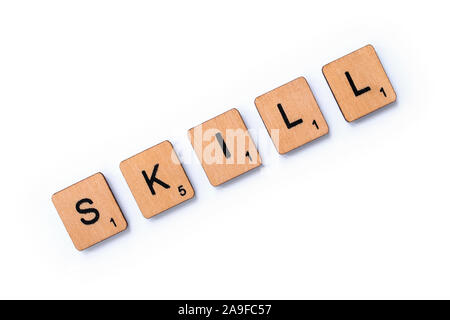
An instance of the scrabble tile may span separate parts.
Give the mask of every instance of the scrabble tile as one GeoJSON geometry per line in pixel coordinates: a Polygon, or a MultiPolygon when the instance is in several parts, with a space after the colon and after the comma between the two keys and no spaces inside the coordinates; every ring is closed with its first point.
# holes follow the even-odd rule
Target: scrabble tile
{"type": "Polygon", "coordinates": [[[395,101],[396,99],[396,94],[391,84],[377,55],[373,46],[368,45],[335,61],[328,64],[323,67],[323,73],[331,89],[345,119],[349,122],[353,121],[362,117],[395,101]]]}
{"type": "Polygon", "coordinates": [[[145,218],[150,218],[168,209],[194,197],[194,190],[173,148],[172,144],[168,141],[165,141],[121,162],[120,168],[133,195],[142,213],[145,218]]]}
{"type": "Polygon", "coordinates": [[[63,190],[56,193],[52,196],[52,200],[76,248],[81,251],[126,229],[127,223],[104,177],[101,173],[97,173],[63,190]]]}
{"type": "Polygon", "coordinates": [[[217,186],[261,165],[261,160],[255,145],[249,134],[241,116],[237,109],[232,109],[191,129],[188,132],[191,143],[211,184],[217,186]]]}
{"type": "Polygon", "coordinates": [[[255,104],[260,115],[279,153],[284,154],[328,133],[328,126],[323,116],[311,90],[305,78],[301,77],[260,96],[255,99],[255,104]]]}

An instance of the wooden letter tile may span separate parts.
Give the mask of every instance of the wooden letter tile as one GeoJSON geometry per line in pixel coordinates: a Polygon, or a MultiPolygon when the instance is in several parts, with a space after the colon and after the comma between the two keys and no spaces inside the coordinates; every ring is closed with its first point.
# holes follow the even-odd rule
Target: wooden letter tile
{"type": "Polygon", "coordinates": [[[368,45],[335,61],[328,64],[323,67],[323,73],[346,120],[350,122],[362,117],[395,101],[396,99],[396,94],[373,47],[374,46],[368,45]]]}
{"type": "Polygon", "coordinates": [[[309,86],[305,78],[301,77],[256,98],[255,104],[262,119],[279,153],[284,154],[328,133],[328,126],[324,118],[309,86]]]}
{"type": "Polygon", "coordinates": [[[81,251],[126,229],[127,223],[102,173],[97,173],[63,190],[56,193],[52,196],[52,200],[76,248],[81,251]]]}
{"type": "Polygon", "coordinates": [[[121,162],[120,168],[135,199],[142,213],[145,218],[150,218],[168,209],[194,197],[194,190],[173,148],[172,144],[168,141],[163,142],[121,162]]]}
{"type": "Polygon", "coordinates": [[[261,159],[254,143],[250,136],[241,116],[237,109],[232,109],[191,129],[188,132],[191,143],[203,167],[210,182],[213,186],[217,186],[261,165],[261,159]]]}

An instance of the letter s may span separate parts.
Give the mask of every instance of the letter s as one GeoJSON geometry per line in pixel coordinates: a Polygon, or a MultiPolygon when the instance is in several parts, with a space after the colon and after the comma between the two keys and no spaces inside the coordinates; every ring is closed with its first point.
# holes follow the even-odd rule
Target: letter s
{"type": "Polygon", "coordinates": [[[83,209],[79,207],[84,203],[93,204],[93,201],[90,199],[86,198],[79,200],[76,204],[76,209],[78,213],[83,214],[94,213],[95,215],[95,217],[93,219],[89,220],[87,220],[83,218],[80,219],[83,224],[87,225],[91,225],[95,223],[99,220],[99,212],[97,209],[93,208],[89,208],[83,209]]]}

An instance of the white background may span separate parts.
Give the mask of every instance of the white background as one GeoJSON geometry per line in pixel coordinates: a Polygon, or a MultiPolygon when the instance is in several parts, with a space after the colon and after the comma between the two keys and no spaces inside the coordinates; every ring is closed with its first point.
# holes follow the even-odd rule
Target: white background
{"type": "Polygon", "coordinates": [[[391,1],[154,1],[13,1],[0,1],[0,107],[1,165],[0,298],[427,298],[450,298],[449,137],[449,20],[444,1],[409,2],[391,1]],[[211,186],[193,153],[186,132],[190,128],[233,107],[238,108],[258,143],[264,166],[216,189],[211,186]],[[99,171],[104,173],[130,225],[127,231],[83,252],[76,251],[51,202],[51,194],[99,171]],[[119,170],[119,162],[166,139],[172,140],[196,191],[196,198],[150,220],[143,218],[119,170]],[[371,42],[375,47],[397,93],[398,102],[355,123],[346,123],[320,71],[323,65],[371,42]],[[331,130],[329,135],[282,157],[277,154],[253,103],[255,97],[300,76],[306,76],[331,130]]]}

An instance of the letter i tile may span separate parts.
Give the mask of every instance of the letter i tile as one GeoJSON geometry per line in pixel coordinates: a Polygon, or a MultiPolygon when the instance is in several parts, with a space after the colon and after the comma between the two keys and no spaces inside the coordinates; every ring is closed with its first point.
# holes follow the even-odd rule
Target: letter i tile
{"type": "Polygon", "coordinates": [[[218,186],[249,171],[258,167],[261,165],[261,159],[254,143],[238,110],[234,108],[189,130],[188,135],[195,152],[200,161],[205,172],[210,182],[214,186],[218,186]]]}

